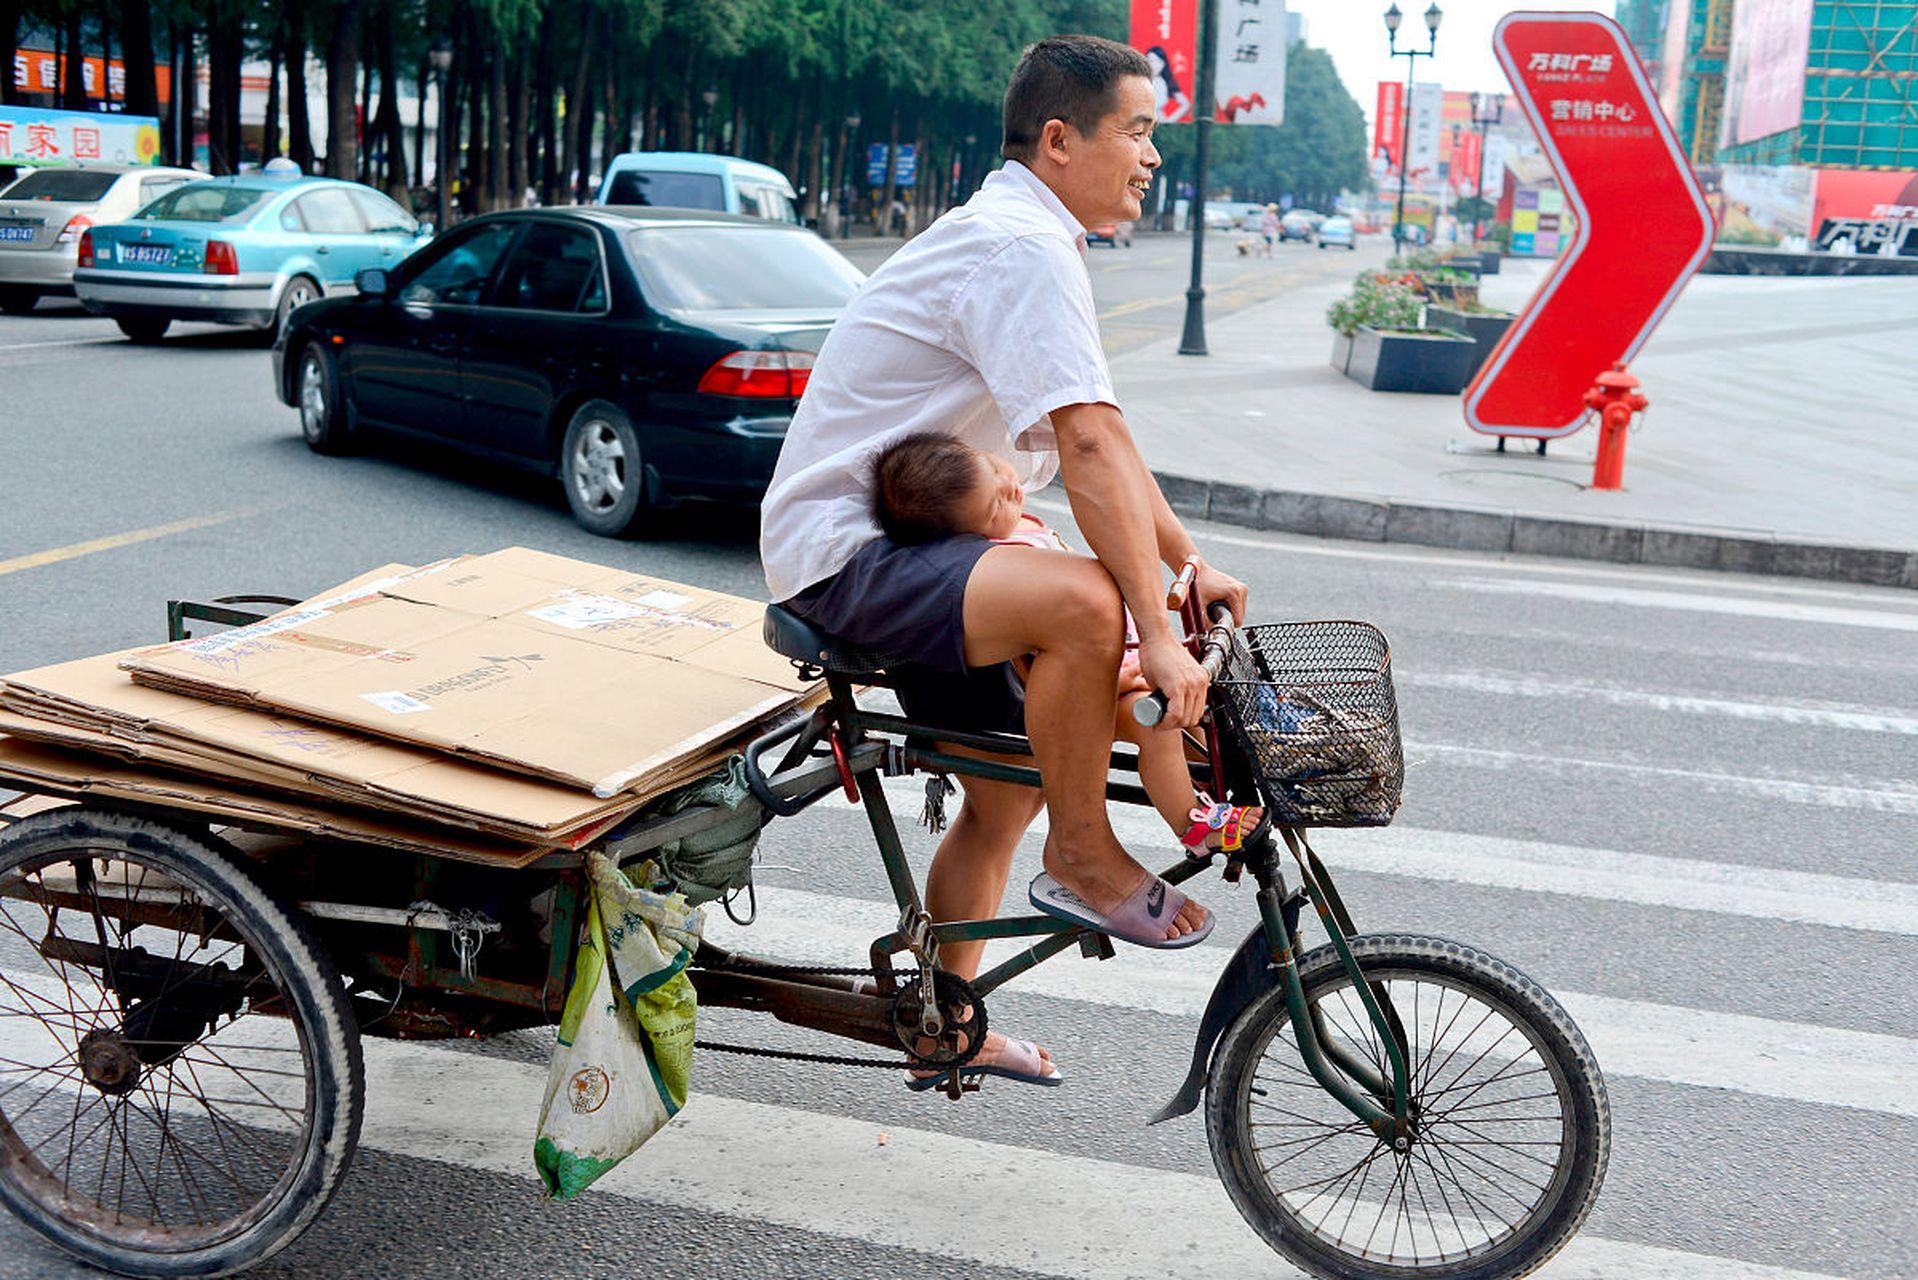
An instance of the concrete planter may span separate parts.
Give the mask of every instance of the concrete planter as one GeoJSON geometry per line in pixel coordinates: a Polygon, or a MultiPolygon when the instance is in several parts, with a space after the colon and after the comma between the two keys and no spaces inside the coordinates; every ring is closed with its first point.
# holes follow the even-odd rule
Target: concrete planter
{"type": "Polygon", "coordinates": [[[1513,314],[1473,312],[1432,304],[1426,310],[1426,323],[1434,328],[1447,329],[1466,334],[1474,340],[1475,346],[1466,376],[1467,383],[1474,377],[1500,339],[1516,318],[1513,314]]]}
{"type": "Polygon", "coordinates": [[[1464,334],[1438,329],[1428,329],[1417,332],[1385,332],[1366,326],[1357,330],[1352,339],[1346,375],[1371,390],[1436,394],[1456,394],[1463,389],[1476,344],[1464,334]]]}
{"type": "Polygon", "coordinates": [[[1350,361],[1353,344],[1352,337],[1335,330],[1334,339],[1330,362],[1332,368],[1343,375],[1347,372],[1350,361]]]}

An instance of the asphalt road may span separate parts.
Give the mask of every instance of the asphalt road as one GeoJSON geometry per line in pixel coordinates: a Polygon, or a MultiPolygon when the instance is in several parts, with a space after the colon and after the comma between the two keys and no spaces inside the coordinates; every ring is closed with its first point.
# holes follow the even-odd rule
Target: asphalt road
{"type": "MultiPolygon", "coordinates": [[[[1472,941],[1556,991],[1587,1032],[1608,1075],[1616,1137],[1607,1188],[1586,1231],[1546,1276],[1918,1276],[1918,1104],[1918,952],[1918,781],[1918,604],[1909,593],[1293,539],[1216,527],[1196,530],[1205,551],[1252,583],[1256,617],[1366,617],[1391,636],[1410,765],[1405,806],[1393,828],[1317,840],[1364,930],[1412,929],[1472,941]]],[[[702,1056],[684,1117],[577,1205],[541,1204],[527,1154],[551,1035],[527,1033],[447,1047],[371,1045],[368,1136],[347,1185],[324,1220],[256,1276],[546,1277],[627,1274],[734,1276],[1162,1275],[1179,1266],[1288,1277],[1223,1201],[1198,1119],[1142,1127],[1181,1078],[1206,980],[1255,917],[1247,890],[1203,879],[1197,892],[1224,917],[1216,937],[1192,954],[1056,960],[992,999],[993,1025],[1047,1042],[1071,1077],[1058,1091],[997,1085],[959,1105],[906,1093],[891,1074],[702,1056]]],[[[520,544],[758,596],[751,513],[688,507],[648,543],[610,543],[579,532],[546,484],[391,445],[348,460],[312,456],[268,387],[266,354],[244,336],[192,325],[157,350],[106,339],[101,321],[55,312],[0,322],[0,672],[160,639],[166,598],[257,591],[305,595],[374,565],[520,544]]],[[[856,811],[830,803],[768,829],[760,921],[740,941],[768,953],[858,962],[835,947],[885,914],[886,887],[856,811]]],[[[1185,242],[1144,241],[1092,259],[1107,326],[1178,323],[1185,242]]],[[[1279,290],[1287,273],[1348,271],[1346,259],[1295,246],[1277,261],[1225,259],[1215,286],[1279,290]]],[[[0,1277],[88,1276],[0,1216],[0,1277]]],[[[721,1009],[704,1017],[707,1036],[833,1051],[800,1033],[721,1009]]],[[[1130,817],[1122,831],[1137,850],[1170,853],[1165,834],[1130,817]]],[[[1029,841],[1008,902],[1038,864],[1029,841]]],[[[1043,513],[1068,524],[1055,494],[1043,513]]]]}

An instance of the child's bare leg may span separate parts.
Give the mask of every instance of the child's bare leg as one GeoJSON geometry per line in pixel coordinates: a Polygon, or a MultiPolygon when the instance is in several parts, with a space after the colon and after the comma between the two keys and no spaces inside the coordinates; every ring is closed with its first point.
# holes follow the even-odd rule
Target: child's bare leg
{"type": "Polygon", "coordinates": [[[1119,699],[1114,737],[1139,747],[1139,769],[1142,784],[1154,806],[1177,837],[1183,837],[1191,824],[1191,811],[1198,803],[1186,758],[1183,732],[1140,726],[1132,715],[1132,705],[1144,693],[1130,692],[1119,699]]]}

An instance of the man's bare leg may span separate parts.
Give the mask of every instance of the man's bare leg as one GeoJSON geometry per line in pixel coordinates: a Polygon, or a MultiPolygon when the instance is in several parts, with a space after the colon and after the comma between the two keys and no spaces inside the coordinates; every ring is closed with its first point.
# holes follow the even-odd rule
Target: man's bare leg
{"type": "MultiPolygon", "coordinates": [[[[964,604],[965,656],[969,665],[982,666],[1030,653],[1035,654],[1026,690],[1026,727],[1042,775],[1049,826],[1044,856],[1046,870],[1102,914],[1120,905],[1150,875],[1119,843],[1105,810],[1105,782],[1112,738],[1114,693],[1124,642],[1123,611],[1117,586],[1096,560],[1020,547],[993,547],[980,558],[968,580],[964,604]]],[[[1188,899],[1166,931],[1168,940],[1196,930],[1207,920],[1207,910],[1188,899]]]]}

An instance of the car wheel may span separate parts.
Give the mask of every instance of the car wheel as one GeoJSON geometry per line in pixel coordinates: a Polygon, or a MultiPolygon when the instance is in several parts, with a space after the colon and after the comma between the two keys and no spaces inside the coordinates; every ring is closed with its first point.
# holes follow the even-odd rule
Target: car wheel
{"type": "Polygon", "coordinates": [[[118,317],[115,322],[124,335],[133,343],[147,345],[161,342],[170,325],[170,319],[146,317],[118,317]]]}
{"type": "Polygon", "coordinates": [[[25,315],[31,313],[36,307],[39,295],[35,290],[17,287],[0,288],[0,312],[11,315],[25,315]]]}
{"type": "Polygon", "coordinates": [[[275,337],[284,332],[291,313],[298,308],[320,297],[320,290],[314,282],[303,276],[295,276],[287,285],[283,291],[270,332],[275,337]]]}
{"type": "Polygon", "coordinates": [[[639,436],[625,413],[605,400],[591,400],[574,412],[563,439],[558,469],[567,500],[577,522],[589,532],[605,537],[620,537],[636,532],[649,514],[639,436]]]}
{"type": "Polygon", "coordinates": [[[316,342],[309,342],[301,348],[295,368],[295,389],[303,436],[309,448],[320,454],[335,455],[347,452],[350,447],[350,426],[340,392],[336,369],[330,353],[316,342]]]}

